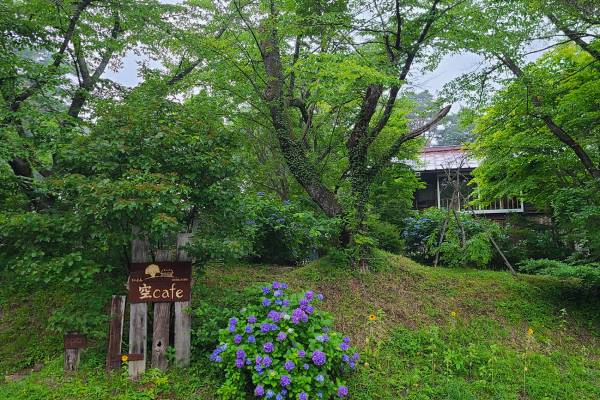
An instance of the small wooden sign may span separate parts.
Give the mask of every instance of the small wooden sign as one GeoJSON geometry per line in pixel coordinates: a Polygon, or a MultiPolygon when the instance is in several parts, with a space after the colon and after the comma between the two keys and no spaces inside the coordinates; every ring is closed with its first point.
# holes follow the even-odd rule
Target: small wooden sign
{"type": "Polygon", "coordinates": [[[143,361],[144,359],[144,354],[134,353],[135,354],[131,354],[123,355],[127,357],[127,361],[143,361]]]}
{"type": "Polygon", "coordinates": [[[64,349],[81,349],[86,347],[87,343],[86,336],[82,334],[74,332],[68,332],[64,337],[64,349]]]}
{"type": "Polygon", "coordinates": [[[129,264],[129,282],[128,299],[130,303],[151,302],[178,302],[189,301],[191,289],[191,262],[168,262],[133,263],[129,264]]]}

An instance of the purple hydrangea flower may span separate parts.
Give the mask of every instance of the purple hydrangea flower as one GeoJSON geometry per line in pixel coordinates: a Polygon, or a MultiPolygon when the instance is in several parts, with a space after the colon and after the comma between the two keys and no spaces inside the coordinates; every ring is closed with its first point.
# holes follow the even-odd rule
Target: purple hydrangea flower
{"type": "Polygon", "coordinates": [[[244,364],[244,360],[240,359],[236,359],[235,362],[236,369],[237,368],[243,368],[244,364]]]}
{"type": "Polygon", "coordinates": [[[305,392],[301,392],[299,395],[299,400],[308,400],[308,396],[305,392]]]}
{"type": "Polygon", "coordinates": [[[279,332],[276,339],[279,341],[283,341],[285,340],[287,336],[285,332],[279,332]]]}
{"type": "Polygon", "coordinates": [[[354,361],[358,361],[360,358],[360,357],[358,353],[354,353],[352,356],[352,360],[354,361]]]}
{"type": "Polygon", "coordinates": [[[237,325],[238,321],[238,319],[234,317],[233,317],[229,319],[229,325],[233,325],[233,326],[237,325]]]}
{"type": "Polygon", "coordinates": [[[318,335],[316,338],[317,341],[323,343],[328,342],[329,338],[328,335],[318,335]]]}
{"type": "Polygon", "coordinates": [[[340,346],[339,346],[342,351],[347,351],[349,349],[349,345],[346,343],[341,343],[340,346]]]}
{"type": "Polygon", "coordinates": [[[348,394],[348,388],[344,386],[339,386],[337,392],[337,396],[341,398],[346,397],[348,394]]]}
{"type": "Polygon", "coordinates": [[[240,349],[236,350],[236,358],[243,359],[246,357],[246,354],[244,350],[243,349],[240,349]]]}
{"type": "Polygon", "coordinates": [[[280,289],[280,283],[276,281],[275,280],[272,284],[272,288],[275,289],[280,289]]]}
{"type": "Polygon", "coordinates": [[[269,356],[265,356],[262,360],[262,365],[266,368],[267,368],[272,365],[272,360],[269,356]]]}
{"type": "Polygon", "coordinates": [[[284,299],[282,303],[285,307],[289,306],[289,300],[285,299],[285,301],[284,299]]]}
{"type": "Polygon", "coordinates": [[[271,289],[268,287],[263,287],[261,288],[264,295],[265,295],[269,294],[271,289]]]}
{"type": "Polygon", "coordinates": [[[299,350],[298,353],[298,357],[301,358],[305,357],[306,353],[304,350],[299,350]]]}
{"type": "Polygon", "coordinates": [[[320,366],[324,365],[326,361],[326,354],[321,351],[317,350],[312,353],[312,360],[315,365],[320,366]]]}
{"type": "Polygon", "coordinates": [[[269,307],[271,305],[271,301],[269,299],[265,298],[262,301],[262,305],[265,307],[269,307]]]}
{"type": "Polygon", "coordinates": [[[303,367],[306,371],[307,370],[310,368],[310,365],[306,363],[303,365],[303,367]]]}
{"type": "Polygon", "coordinates": [[[344,343],[348,344],[350,342],[350,338],[348,337],[344,337],[343,340],[344,343]]]}
{"type": "Polygon", "coordinates": [[[283,375],[280,380],[280,383],[282,387],[286,387],[290,385],[291,383],[291,379],[289,376],[285,375],[283,375]]]}
{"type": "Polygon", "coordinates": [[[250,343],[255,343],[256,341],[256,340],[255,336],[251,335],[249,337],[248,335],[247,341],[250,343]]]}
{"type": "Polygon", "coordinates": [[[324,376],[320,374],[316,376],[316,381],[321,383],[324,382],[324,376]]]}
{"type": "Polygon", "coordinates": [[[234,325],[229,325],[228,330],[231,333],[235,332],[236,328],[236,326],[234,325]]]}
{"type": "Polygon", "coordinates": [[[281,290],[275,290],[274,292],[274,296],[277,297],[281,297],[283,295],[283,291],[281,290]]]}
{"type": "Polygon", "coordinates": [[[250,325],[246,325],[245,330],[246,333],[252,333],[253,329],[254,328],[250,325]]]}
{"type": "Polygon", "coordinates": [[[303,308],[309,305],[309,301],[306,299],[304,298],[299,301],[300,308],[301,307],[303,308]]]}
{"type": "Polygon", "coordinates": [[[284,367],[287,371],[290,371],[294,369],[295,368],[295,364],[291,361],[289,360],[285,362],[284,367]]]}
{"type": "Polygon", "coordinates": [[[275,304],[281,306],[283,303],[283,301],[279,299],[277,299],[276,301],[275,299],[275,304]]]}
{"type": "Polygon", "coordinates": [[[310,305],[309,305],[305,307],[305,312],[310,315],[311,314],[314,312],[314,307],[310,305]]]}
{"type": "Polygon", "coordinates": [[[274,350],[274,346],[272,342],[268,342],[263,345],[263,350],[268,353],[270,353],[274,350]]]}
{"type": "Polygon", "coordinates": [[[293,324],[298,324],[302,321],[303,322],[307,322],[308,318],[307,314],[301,309],[299,308],[295,308],[292,313],[291,320],[293,324]]]}
{"type": "Polygon", "coordinates": [[[271,329],[271,324],[266,323],[262,323],[264,324],[261,324],[260,329],[262,333],[268,333],[271,329]]]}
{"type": "Polygon", "coordinates": [[[249,316],[247,320],[248,320],[248,323],[253,324],[257,322],[257,317],[253,315],[252,315],[250,316],[249,316]]]}
{"type": "Polygon", "coordinates": [[[254,391],[255,396],[260,397],[264,395],[264,387],[261,385],[257,385],[254,391]]]}
{"type": "Polygon", "coordinates": [[[319,301],[323,301],[324,299],[324,298],[323,294],[319,293],[318,295],[317,293],[317,298],[319,301]]]}
{"type": "Polygon", "coordinates": [[[288,286],[287,285],[285,282],[280,282],[280,288],[283,289],[287,289],[288,286]]]}
{"type": "Polygon", "coordinates": [[[305,292],[305,296],[306,300],[311,301],[313,299],[314,293],[312,290],[305,292]]]}
{"type": "Polygon", "coordinates": [[[274,310],[271,310],[267,315],[267,317],[271,319],[274,322],[278,322],[281,318],[281,314],[278,312],[274,310]]]}
{"type": "Polygon", "coordinates": [[[243,338],[242,335],[238,334],[235,335],[233,340],[235,344],[239,344],[241,343],[243,338]]]}

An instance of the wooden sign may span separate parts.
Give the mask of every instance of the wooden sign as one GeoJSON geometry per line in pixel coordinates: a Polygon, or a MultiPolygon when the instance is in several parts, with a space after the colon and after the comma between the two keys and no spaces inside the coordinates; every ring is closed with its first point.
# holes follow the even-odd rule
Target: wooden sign
{"type": "Polygon", "coordinates": [[[128,299],[130,303],[151,302],[178,302],[189,301],[191,289],[191,262],[166,262],[131,263],[129,267],[129,284],[128,299]]]}
{"type": "Polygon", "coordinates": [[[86,347],[87,343],[86,336],[75,332],[70,332],[64,335],[64,349],[81,349],[86,347]]]}

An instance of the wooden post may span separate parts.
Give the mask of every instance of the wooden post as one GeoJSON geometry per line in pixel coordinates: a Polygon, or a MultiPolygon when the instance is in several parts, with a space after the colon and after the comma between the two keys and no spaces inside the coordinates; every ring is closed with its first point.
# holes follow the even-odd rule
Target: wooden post
{"type": "MultiPolygon", "coordinates": [[[[191,343],[191,315],[188,311],[191,301],[190,297],[190,301],[182,302],[176,302],[174,306],[175,317],[174,326],[174,341],[176,364],[180,367],[187,367],[190,365],[191,343]]],[[[191,236],[188,232],[177,235],[177,261],[189,261],[191,257],[184,251],[183,247],[189,243],[191,236]]]]}
{"type": "Polygon", "coordinates": [[[64,371],[69,372],[77,370],[80,360],[80,353],[81,349],[75,348],[77,349],[65,349],[64,362],[64,371]]]}
{"type": "Polygon", "coordinates": [[[121,296],[113,295],[111,305],[109,334],[108,353],[107,352],[106,367],[107,371],[118,369],[121,364],[121,355],[122,347],[121,349],[123,330],[126,296],[121,296]]]}
{"type": "Polygon", "coordinates": [[[170,316],[171,303],[165,302],[160,303],[155,303],[154,306],[153,337],[151,366],[159,369],[163,371],[167,370],[168,362],[166,355],[166,351],[169,345],[169,338],[170,316]]]}
{"type": "MultiPolygon", "coordinates": [[[[129,354],[141,354],[141,360],[130,360],[128,363],[128,371],[130,379],[135,379],[146,370],[146,355],[147,351],[146,347],[147,337],[147,303],[130,303],[130,316],[129,339],[129,354]]],[[[131,256],[131,262],[144,262],[148,260],[150,256],[150,246],[148,242],[144,240],[136,239],[132,241],[131,256]]]]}

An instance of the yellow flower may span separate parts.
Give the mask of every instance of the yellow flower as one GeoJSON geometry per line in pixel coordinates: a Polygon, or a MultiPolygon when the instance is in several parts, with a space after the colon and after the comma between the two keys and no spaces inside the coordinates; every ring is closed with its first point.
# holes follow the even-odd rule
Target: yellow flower
{"type": "Polygon", "coordinates": [[[450,312],[450,316],[453,318],[455,318],[457,316],[457,312],[453,310],[453,311],[450,312]]]}
{"type": "Polygon", "coordinates": [[[128,360],[128,355],[122,355],[121,357],[121,361],[123,362],[127,362],[128,360]]]}
{"type": "Polygon", "coordinates": [[[370,321],[374,321],[378,319],[377,318],[376,315],[372,314],[371,313],[368,317],[369,322],[370,321]]]}
{"type": "Polygon", "coordinates": [[[534,332],[532,328],[530,326],[527,331],[527,335],[530,336],[532,336],[534,332]]]}
{"type": "Polygon", "coordinates": [[[525,373],[526,372],[528,371],[528,367],[526,365],[524,368],[525,373]]]}

